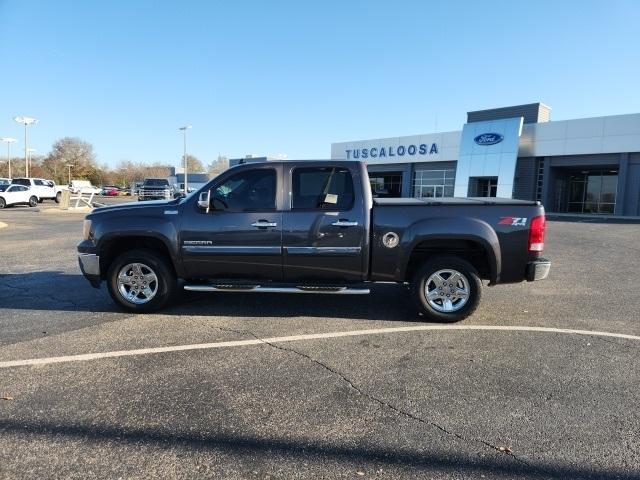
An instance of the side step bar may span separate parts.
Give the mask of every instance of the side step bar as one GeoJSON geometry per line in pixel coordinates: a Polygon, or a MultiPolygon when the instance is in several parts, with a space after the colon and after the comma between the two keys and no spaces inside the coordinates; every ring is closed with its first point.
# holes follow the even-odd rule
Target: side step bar
{"type": "Polygon", "coordinates": [[[209,292],[224,292],[247,293],[285,293],[308,294],[331,294],[358,295],[369,294],[370,290],[366,288],[332,287],[310,286],[282,287],[265,287],[257,285],[256,286],[234,285],[185,285],[183,289],[188,291],[209,292]]]}

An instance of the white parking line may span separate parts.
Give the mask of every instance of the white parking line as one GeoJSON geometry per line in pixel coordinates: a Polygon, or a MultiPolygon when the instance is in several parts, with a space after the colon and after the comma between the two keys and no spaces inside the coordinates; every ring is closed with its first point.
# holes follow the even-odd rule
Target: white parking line
{"type": "Polygon", "coordinates": [[[462,325],[424,325],[420,326],[397,327],[361,330],[332,332],[254,339],[195,344],[116,351],[30,359],[0,362],[0,368],[73,362],[162,353],[237,347],[255,345],[266,343],[277,343],[359,336],[376,335],[391,333],[430,331],[463,330],[529,332],[557,333],[565,334],[610,337],[631,340],[640,340],[640,336],[608,332],[545,327],[523,326],[462,325]]]}

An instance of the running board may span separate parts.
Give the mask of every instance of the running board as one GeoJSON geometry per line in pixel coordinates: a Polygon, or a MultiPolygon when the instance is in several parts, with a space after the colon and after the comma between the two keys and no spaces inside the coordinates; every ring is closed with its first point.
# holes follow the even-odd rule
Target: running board
{"type": "Polygon", "coordinates": [[[366,288],[332,287],[310,286],[284,287],[272,287],[236,285],[185,285],[183,289],[188,291],[209,292],[223,292],[246,293],[285,293],[308,294],[331,294],[358,295],[369,294],[370,290],[366,288]]]}

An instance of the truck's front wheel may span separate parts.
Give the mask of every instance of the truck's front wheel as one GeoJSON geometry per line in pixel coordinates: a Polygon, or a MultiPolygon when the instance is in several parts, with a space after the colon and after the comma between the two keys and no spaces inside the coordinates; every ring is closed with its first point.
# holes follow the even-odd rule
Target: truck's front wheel
{"type": "Polygon", "coordinates": [[[441,256],[429,260],[416,271],[411,282],[411,294],[420,313],[424,314],[429,320],[440,322],[457,322],[471,315],[478,306],[481,295],[481,281],[475,268],[468,262],[462,258],[451,256],[441,256]]]}
{"type": "Polygon", "coordinates": [[[142,313],[155,311],[163,308],[173,296],[177,289],[177,283],[175,275],[164,259],[152,250],[136,249],[121,254],[111,263],[107,275],[107,283],[109,292],[112,298],[118,305],[131,312],[142,313]]]}

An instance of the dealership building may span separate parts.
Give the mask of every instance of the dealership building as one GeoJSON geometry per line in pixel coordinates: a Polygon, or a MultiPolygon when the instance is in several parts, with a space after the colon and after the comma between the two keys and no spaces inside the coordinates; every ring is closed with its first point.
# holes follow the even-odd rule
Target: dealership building
{"type": "Polygon", "coordinates": [[[334,143],[331,147],[331,158],[366,161],[375,195],[391,197],[463,197],[492,196],[541,201],[548,212],[640,216],[640,113],[556,121],[550,121],[551,108],[541,103],[523,105],[468,112],[467,121],[459,131],[334,143]]]}

